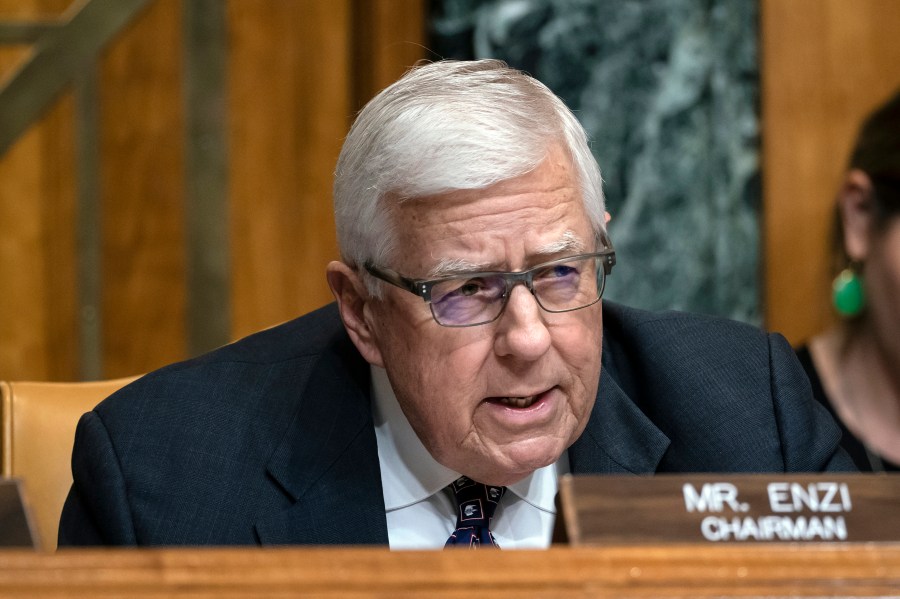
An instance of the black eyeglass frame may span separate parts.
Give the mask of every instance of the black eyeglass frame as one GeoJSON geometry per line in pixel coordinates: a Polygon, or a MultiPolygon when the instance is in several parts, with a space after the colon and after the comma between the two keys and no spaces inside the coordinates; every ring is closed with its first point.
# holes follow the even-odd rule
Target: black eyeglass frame
{"type": "Polygon", "coordinates": [[[379,267],[370,262],[364,264],[365,270],[372,276],[418,296],[430,305],[433,318],[441,326],[457,328],[487,324],[496,320],[502,315],[514,286],[520,283],[524,284],[542,309],[551,313],[563,313],[588,307],[601,300],[607,278],[616,262],[615,250],[604,235],[600,240],[605,242],[606,248],[599,251],[562,257],[535,266],[527,270],[518,272],[488,271],[465,273],[438,278],[425,280],[406,277],[390,269],[379,267]],[[431,297],[432,287],[448,280],[463,278],[480,278],[483,277],[502,277],[506,285],[501,307],[496,316],[490,320],[468,324],[456,325],[442,323],[434,313],[431,297]],[[562,263],[586,259],[595,258],[601,259],[603,278],[599,286],[596,300],[583,306],[561,310],[554,310],[546,308],[534,292],[533,283],[534,272],[562,263]]]}

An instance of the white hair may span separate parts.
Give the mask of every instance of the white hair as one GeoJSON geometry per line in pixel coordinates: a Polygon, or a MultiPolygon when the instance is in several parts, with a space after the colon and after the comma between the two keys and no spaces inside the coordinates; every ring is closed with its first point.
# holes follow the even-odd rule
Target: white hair
{"type": "Polygon", "coordinates": [[[334,208],[338,241],[344,262],[357,268],[369,261],[388,266],[396,248],[387,202],[395,202],[457,190],[478,189],[525,174],[540,165],[553,143],[560,143],[566,148],[575,168],[585,209],[596,232],[605,232],[604,201],[599,168],[590,151],[584,129],[564,103],[539,81],[497,60],[439,61],[415,67],[369,102],[359,114],[345,140],[336,168],[334,187],[334,208]]]}

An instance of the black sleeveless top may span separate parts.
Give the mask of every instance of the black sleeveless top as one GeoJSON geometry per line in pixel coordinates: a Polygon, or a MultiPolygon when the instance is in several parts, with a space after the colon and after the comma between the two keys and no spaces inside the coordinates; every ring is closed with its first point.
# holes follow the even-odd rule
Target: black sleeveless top
{"type": "Polygon", "coordinates": [[[877,456],[872,460],[864,445],[846,426],[842,421],[824,390],[819,375],[815,368],[808,346],[804,345],[794,350],[808,376],[810,381],[815,399],[827,409],[840,427],[842,432],[841,445],[850,456],[861,472],[881,471],[894,472],[900,471],[900,466],[877,456]]]}

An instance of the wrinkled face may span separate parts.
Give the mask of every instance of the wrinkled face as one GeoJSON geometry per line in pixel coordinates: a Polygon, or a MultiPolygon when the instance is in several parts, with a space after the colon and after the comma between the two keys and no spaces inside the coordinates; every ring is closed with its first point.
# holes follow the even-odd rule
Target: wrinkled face
{"type": "MultiPolygon", "coordinates": [[[[467,328],[446,328],[435,323],[428,306],[419,296],[386,284],[383,299],[370,302],[367,317],[381,358],[401,406],[416,433],[438,462],[484,483],[502,485],[517,481],[536,469],[553,463],[582,433],[593,406],[599,381],[602,322],[600,303],[568,313],[545,313],[524,285],[515,286],[503,314],[493,323],[467,328]]],[[[555,258],[596,250],[591,225],[583,208],[573,167],[564,151],[554,147],[540,167],[525,175],[481,190],[461,191],[403,202],[394,212],[399,251],[394,263],[383,265],[411,278],[428,279],[451,261],[463,261],[482,270],[520,271],[555,258]]]]}
{"type": "Polygon", "coordinates": [[[868,308],[874,331],[885,355],[894,357],[894,372],[900,371],[900,313],[897,308],[900,304],[900,217],[894,217],[883,232],[873,234],[871,247],[865,265],[865,279],[868,308]]]}

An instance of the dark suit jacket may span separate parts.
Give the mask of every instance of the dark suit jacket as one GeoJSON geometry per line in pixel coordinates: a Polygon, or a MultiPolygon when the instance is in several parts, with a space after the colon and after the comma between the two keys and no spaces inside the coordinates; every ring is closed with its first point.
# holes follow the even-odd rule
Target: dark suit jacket
{"type": "MultiPolygon", "coordinates": [[[[333,304],[296,320],[259,333],[201,357],[153,372],[111,396],[79,421],[72,464],[74,483],[62,513],[59,545],[76,544],[386,544],[388,540],[370,398],[369,369],[348,338],[333,304]]],[[[570,466],[574,473],[745,472],[853,470],[850,460],[838,450],[839,432],[830,417],[812,400],[809,383],[785,339],[739,323],[681,313],[647,313],[605,302],[602,370],[597,401],[584,434],[569,450],[570,466]]]]}

